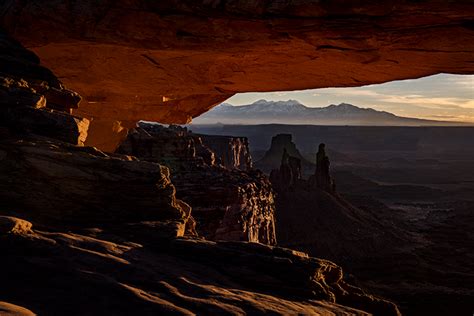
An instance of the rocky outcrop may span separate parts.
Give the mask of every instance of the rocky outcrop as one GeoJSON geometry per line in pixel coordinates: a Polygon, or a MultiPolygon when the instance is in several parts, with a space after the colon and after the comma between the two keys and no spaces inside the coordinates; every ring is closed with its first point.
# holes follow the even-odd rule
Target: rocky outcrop
{"type": "Polygon", "coordinates": [[[346,264],[369,257],[383,256],[387,254],[388,245],[403,245],[408,243],[407,232],[392,225],[391,219],[392,215],[386,213],[382,216],[378,216],[352,205],[342,196],[336,193],[333,180],[329,174],[329,159],[324,152],[324,146],[320,146],[318,154],[316,171],[307,179],[302,178],[299,163],[299,159],[288,152],[301,157],[289,134],[275,136],[272,141],[272,146],[265,156],[267,160],[271,162],[270,158],[276,157],[279,149],[281,158],[281,167],[270,172],[270,180],[276,192],[276,213],[277,223],[276,228],[279,244],[313,254],[321,254],[325,257],[346,264]]]}
{"type": "Polygon", "coordinates": [[[198,134],[199,137],[206,146],[213,151],[219,163],[228,169],[250,170],[252,167],[252,159],[249,148],[248,139],[244,137],[223,136],[217,135],[206,135],[198,134]]]}
{"type": "Polygon", "coordinates": [[[278,191],[287,190],[296,186],[301,182],[301,161],[299,158],[289,155],[285,148],[283,151],[280,168],[272,170],[270,174],[270,180],[274,188],[278,191]]]}
{"type": "Polygon", "coordinates": [[[106,230],[90,229],[80,233],[51,231],[45,232],[34,229],[30,223],[21,219],[0,216],[0,250],[2,257],[0,264],[0,295],[5,302],[0,307],[7,306],[9,310],[20,310],[28,315],[28,310],[40,315],[102,315],[106,314],[123,315],[138,314],[142,315],[241,314],[261,315],[270,313],[279,315],[298,314],[332,315],[337,314],[366,315],[399,315],[397,308],[390,302],[370,295],[344,281],[341,268],[329,261],[310,257],[303,253],[287,249],[252,243],[216,242],[192,239],[170,239],[155,243],[152,230],[148,235],[132,236],[123,231],[119,233],[106,230]]]}
{"type": "Polygon", "coordinates": [[[255,167],[260,169],[269,174],[271,170],[276,169],[280,167],[282,163],[282,156],[285,150],[289,157],[294,157],[300,161],[301,169],[301,174],[310,172],[311,174],[314,173],[315,165],[310,162],[303,157],[292,140],[292,134],[278,134],[272,137],[270,148],[265,152],[264,157],[259,160],[255,162],[255,167]]]}
{"type": "Polygon", "coordinates": [[[97,225],[102,226],[112,223],[131,223],[145,221],[169,221],[172,228],[179,224],[183,227],[190,217],[190,206],[175,198],[175,190],[169,179],[169,169],[155,163],[139,161],[126,156],[108,155],[94,148],[82,146],[87,136],[89,120],[71,115],[71,110],[78,107],[81,97],[76,93],[65,88],[50,71],[40,66],[38,58],[9,37],[1,35],[0,39],[0,204],[3,214],[17,215],[42,225],[77,226],[97,225]]]}
{"type": "Polygon", "coordinates": [[[276,240],[274,228],[274,198],[270,183],[266,177],[260,172],[255,170],[243,171],[236,168],[229,169],[217,164],[220,160],[214,152],[206,146],[205,136],[194,134],[186,129],[177,126],[165,127],[159,125],[141,124],[141,127],[130,132],[128,138],[119,146],[117,153],[132,155],[144,160],[158,162],[169,167],[171,171],[171,179],[177,190],[176,195],[192,206],[193,210],[193,217],[196,221],[199,234],[209,239],[216,240],[239,240],[275,244],[276,240]]]}
{"type": "Polygon", "coordinates": [[[56,139],[78,145],[83,145],[88,135],[89,120],[76,116],[70,115],[73,108],[77,108],[81,99],[78,94],[67,89],[46,69],[40,66],[36,56],[22,47],[12,39],[0,33],[0,126],[9,128],[11,132],[18,134],[31,133],[56,139]]]}
{"type": "Polygon", "coordinates": [[[20,215],[25,218],[44,224],[56,224],[77,226],[92,225],[105,225],[115,222],[123,223],[159,220],[173,220],[185,223],[190,214],[190,207],[175,198],[175,190],[170,180],[168,168],[154,163],[136,160],[129,157],[108,155],[93,148],[79,147],[44,139],[5,139],[0,142],[0,204],[5,214],[20,215]]]}
{"type": "Polygon", "coordinates": [[[242,92],[299,90],[313,88],[358,86],[443,73],[469,74],[474,72],[472,57],[474,50],[472,19],[473,4],[468,1],[390,1],[386,2],[310,1],[189,1],[109,1],[80,2],[71,0],[55,1],[34,0],[30,1],[8,0],[0,8],[0,26],[33,51],[69,86],[83,96],[85,103],[74,113],[82,117],[95,118],[91,125],[99,124],[95,131],[110,135],[90,134],[89,143],[106,145],[107,136],[117,143],[116,121],[128,122],[124,126],[142,119],[167,123],[185,123],[236,93],[242,92]]]}
{"type": "Polygon", "coordinates": [[[313,181],[317,187],[325,191],[330,192],[335,192],[335,183],[330,174],[330,162],[329,158],[326,154],[325,149],[325,143],[320,143],[318,149],[316,156],[316,168],[313,181]]]}

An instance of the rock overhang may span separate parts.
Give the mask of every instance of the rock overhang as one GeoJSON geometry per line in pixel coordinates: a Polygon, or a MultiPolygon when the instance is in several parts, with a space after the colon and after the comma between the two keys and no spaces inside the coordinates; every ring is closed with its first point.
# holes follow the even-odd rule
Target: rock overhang
{"type": "Polygon", "coordinates": [[[237,93],[308,89],[313,88],[358,86],[395,80],[421,77],[438,73],[474,74],[474,4],[469,1],[390,1],[382,3],[373,1],[362,4],[356,1],[205,1],[68,1],[23,1],[11,0],[0,10],[0,24],[13,36],[39,56],[43,64],[54,72],[60,80],[83,97],[80,108],[74,110],[74,114],[95,120],[91,126],[119,121],[127,128],[140,119],[165,123],[185,123],[237,93]]]}

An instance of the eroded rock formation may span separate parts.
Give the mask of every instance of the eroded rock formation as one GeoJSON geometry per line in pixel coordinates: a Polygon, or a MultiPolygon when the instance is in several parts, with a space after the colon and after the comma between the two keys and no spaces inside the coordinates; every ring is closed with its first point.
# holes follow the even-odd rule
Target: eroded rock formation
{"type": "Polygon", "coordinates": [[[113,148],[118,142],[117,124],[127,128],[142,119],[167,123],[185,123],[236,93],[252,91],[277,91],[340,86],[357,86],[399,79],[416,78],[442,72],[462,74],[474,73],[472,55],[474,51],[473,4],[469,1],[417,1],[355,2],[339,0],[333,1],[191,1],[92,1],[31,1],[9,0],[0,9],[0,26],[40,56],[43,63],[54,71],[65,83],[83,96],[83,105],[74,112],[81,117],[93,118],[89,144],[113,148]]]}
{"type": "Polygon", "coordinates": [[[325,149],[325,144],[321,143],[318,147],[318,151],[316,155],[316,167],[315,172],[313,177],[308,180],[312,182],[319,188],[325,191],[330,192],[335,192],[335,183],[330,174],[330,162],[329,158],[326,154],[325,149]]]}
{"type": "MultiPolygon", "coordinates": [[[[354,314],[399,315],[394,305],[347,284],[338,265],[286,249],[252,243],[216,242],[180,237],[193,230],[189,206],[176,198],[167,168],[156,163],[103,152],[82,144],[95,144],[111,153],[140,118],[175,123],[186,122],[237,92],[285,90],[334,86],[352,86],[439,73],[473,73],[472,3],[431,1],[413,2],[394,1],[357,5],[341,1],[324,2],[304,1],[143,1],[31,1],[7,0],[0,7],[0,26],[26,46],[31,47],[56,74],[40,65],[38,57],[2,33],[0,40],[1,103],[0,138],[1,197],[0,216],[0,265],[2,308],[24,314],[108,314],[207,313],[354,314]],[[79,108],[79,95],[65,88],[61,80],[84,97],[79,108]],[[32,230],[32,221],[41,229],[32,230]]],[[[372,222],[372,215],[346,205],[344,200],[320,190],[320,197],[290,195],[285,201],[300,201],[330,211],[307,217],[299,206],[287,221],[297,237],[322,232],[305,246],[341,256],[347,253],[366,255],[388,246],[387,240],[401,241],[399,233],[387,239],[387,226],[372,222]],[[340,238],[334,249],[333,238],[321,229],[321,225],[340,238]]],[[[230,195],[229,200],[251,206],[244,217],[238,204],[229,214],[229,223],[235,223],[236,216],[243,221],[223,233],[238,232],[239,238],[257,238],[262,223],[272,223],[272,213],[261,214],[263,206],[249,200],[248,196],[258,196],[269,205],[267,185],[248,172],[248,180],[237,169],[215,182],[222,195],[229,195],[228,186],[238,180],[238,199],[230,195]]],[[[215,177],[216,157],[203,143],[195,145],[195,166],[205,166],[211,175],[200,181],[215,177]]],[[[170,146],[181,152],[189,143],[170,146]]],[[[271,241],[270,233],[258,239],[271,241]]],[[[194,196],[202,200],[193,187],[194,196]]]]}
{"type": "MultiPolygon", "coordinates": [[[[105,226],[112,224],[122,224],[161,221],[183,235],[191,210],[189,206],[175,197],[175,190],[169,178],[169,169],[156,163],[140,161],[130,157],[106,154],[94,148],[83,146],[89,128],[89,120],[71,115],[71,109],[78,107],[81,98],[77,93],[67,89],[49,70],[40,66],[38,58],[9,37],[2,36],[0,44],[0,206],[2,214],[17,215],[45,226],[82,227],[90,225],[105,226]]],[[[187,230],[193,234],[192,226],[187,230]]]]}
{"type": "Polygon", "coordinates": [[[199,134],[199,136],[202,140],[203,143],[213,151],[220,164],[229,169],[251,170],[252,166],[252,159],[249,148],[248,139],[245,137],[221,136],[217,135],[205,135],[199,134]]]}
{"type": "Polygon", "coordinates": [[[72,144],[83,145],[88,135],[89,120],[84,118],[71,115],[72,108],[77,108],[81,98],[78,94],[65,88],[49,70],[40,66],[38,58],[33,54],[26,50],[13,39],[0,32],[0,126],[8,127],[11,132],[18,134],[31,133],[55,138],[72,144]]]}
{"type": "Polygon", "coordinates": [[[170,237],[157,242],[152,229],[147,233],[138,228],[134,231],[142,233],[138,236],[125,231],[113,232],[97,229],[90,229],[81,233],[51,231],[47,232],[36,230],[30,222],[12,217],[0,216],[0,250],[2,257],[0,264],[0,295],[4,301],[16,304],[0,303],[0,307],[30,315],[29,311],[42,315],[102,315],[106,314],[123,315],[138,314],[142,315],[241,314],[315,314],[326,315],[341,314],[364,315],[368,314],[394,316],[399,315],[397,308],[392,303],[370,295],[344,281],[341,268],[329,261],[309,257],[305,254],[287,249],[252,243],[218,242],[190,239],[177,239],[170,237]]]}
{"type": "Polygon", "coordinates": [[[193,209],[193,217],[197,222],[197,229],[199,233],[207,238],[215,240],[240,240],[276,244],[276,239],[274,225],[274,201],[273,192],[269,181],[261,172],[254,170],[243,171],[234,167],[241,167],[240,155],[249,161],[248,146],[242,147],[242,140],[238,138],[224,137],[217,137],[194,134],[186,129],[176,126],[164,127],[159,125],[141,124],[139,128],[132,130],[127,138],[118,149],[119,153],[135,156],[145,160],[158,162],[167,166],[171,169],[171,179],[177,190],[177,196],[191,205],[193,209]],[[211,146],[220,150],[221,157],[235,157],[227,161],[232,168],[226,168],[218,163],[221,159],[207,145],[210,138],[213,142],[211,146]]]}
{"type": "MultiPolygon", "coordinates": [[[[285,146],[278,146],[274,144],[285,144],[294,155],[299,155],[299,151],[291,140],[291,135],[276,135],[272,141],[272,146],[264,157],[275,157],[279,148],[282,157],[280,168],[271,170],[270,179],[276,192],[276,213],[277,223],[276,228],[279,244],[298,249],[313,254],[321,253],[328,258],[346,263],[355,260],[363,260],[368,257],[384,256],[388,245],[402,245],[407,243],[406,232],[392,225],[391,219],[392,214],[386,213],[381,217],[353,206],[343,197],[334,190],[333,181],[329,174],[329,161],[318,167],[308,179],[302,178],[296,163],[289,163],[300,159],[290,155],[285,146]]],[[[328,160],[323,148],[320,146],[317,162],[328,160]]]]}
{"type": "Polygon", "coordinates": [[[282,161],[282,156],[285,150],[289,157],[293,157],[299,160],[301,167],[301,173],[309,173],[313,174],[314,172],[315,165],[304,158],[301,154],[292,140],[292,134],[278,134],[272,137],[270,148],[266,151],[263,157],[259,160],[255,162],[255,166],[261,170],[269,174],[271,170],[280,168],[282,161]]]}
{"type": "Polygon", "coordinates": [[[89,147],[77,147],[52,140],[24,138],[20,140],[7,138],[0,141],[0,204],[4,214],[20,215],[43,224],[56,224],[77,226],[92,225],[105,225],[118,222],[122,223],[159,220],[171,220],[185,223],[190,214],[190,207],[175,198],[175,189],[171,182],[168,168],[155,163],[148,162],[117,155],[109,155],[89,147]]]}

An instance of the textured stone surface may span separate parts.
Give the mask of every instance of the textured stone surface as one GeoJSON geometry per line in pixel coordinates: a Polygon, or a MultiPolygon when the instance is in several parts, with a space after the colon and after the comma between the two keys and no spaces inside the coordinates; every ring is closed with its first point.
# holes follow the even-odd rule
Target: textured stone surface
{"type": "Polygon", "coordinates": [[[5,302],[0,301],[0,311],[1,315],[6,316],[34,316],[37,314],[35,314],[29,310],[19,306],[5,302]]]}
{"type": "MultiPolygon", "coordinates": [[[[297,251],[251,243],[235,242],[213,242],[193,239],[177,239],[155,243],[152,230],[147,241],[96,229],[80,234],[71,232],[65,233],[54,231],[45,232],[33,230],[22,234],[0,235],[0,278],[2,282],[0,293],[2,300],[24,307],[40,315],[130,315],[134,314],[145,315],[210,315],[263,315],[267,314],[286,315],[290,314],[313,315],[375,315],[386,316],[399,315],[397,308],[392,303],[370,295],[344,281],[342,269],[330,261],[313,258],[297,251]]],[[[2,303],[0,308],[8,304],[2,303]]]]}
{"type": "Polygon", "coordinates": [[[213,135],[204,135],[198,134],[202,140],[203,144],[213,151],[220,164],[229,169],[251,170],[252,166],[252,159],[249,148],[248,139],[244,137],[223,136],[213,135]]]}
{"type": "Polygon", "coordinates": [[[442,72],[462,74],[473,73],[474,35],[472,13],[474,5],[471,1],[386,1],[356,2],[339,0],[331,1],[270,1],[266,0],[250,1],[146,1],[107,1],[37,0],[31,1],[9,0],[0,8],[0,25],[38,55],[44,64],[55,72],[65,83],[84,97],[84,104],[76,113],[81,116],[106,118],[112,121],[135,121],[142,119],[174,123],[184,123],[237,92],[290,90],[338,86],[357,86],[399,79],[416,78],[442,72]]]}
{"type": "MultiPolygon", "coordinates": [[[[207,136],[195,134],[177,126],[168,128],[158,125],[141,124],[142,127],[131,131],[126,139],[118,149],[119,153],[136,156],[140,159],[158,162],[169,167],[171,171],[171,179],[176,188],[178,197],[191,205],[198,233],[207,238],[215,240],[240,240],[276,244],[274,225],[274,197],[269,180],[261,173],[255,170],[243,171],[236,168],[229,169],[216,164],[215,153],[205,146],[206,141],[200,139],[207,136]]],[[[222,140],[230,142],[225,147],[231,151],[224,150],[228,156],[238,156],[235,147],[235,138],[220,138],[222,146],[222,140]]],[[[233,165],[240,161],[235,158],[233,165]]],[[[238,146],[242,145],[238,140],[238,146]]]]}
{"type": "Polygon", "coordinates": [[[25,234],[31,231],[32,224],[30,222],[13,217],[4,216],[0,216],[0,234],[25,234]]]}
{"type": "Polygon", "coordinates": [[[174,187],[169,180],[169,169],[156,163],[134,160],[128,157],[107,155],[93,148],[74,146],[46,140],[16,140],[8,138],[0,141],[0,206],[11,214],[21,214],[24,218],[37,220],[43,223],[59,223],[82,226],[97,223],[104,225],[120,222],[133,222],[151,220],[176,220],[185,222],[191,212],[176,200],[174,187]]]}
{"type": "Polygon", "coordinates": [[[32,133],[53,138],[77,145],[83,145],[88,135],[89,120],[84,118],[70,115],[72,108],[77,108],[81,100],[78,94],[65,88],[50,71],[40,66],[38,58],[32,53],[25,49],[14,40],[0,32],[0,127],[6,127],[12,132],[18,134],[32,133]]]}

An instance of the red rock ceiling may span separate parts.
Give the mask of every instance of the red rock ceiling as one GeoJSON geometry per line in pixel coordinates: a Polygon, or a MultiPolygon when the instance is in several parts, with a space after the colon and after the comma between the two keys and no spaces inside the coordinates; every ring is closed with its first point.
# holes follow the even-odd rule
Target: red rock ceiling
{"type": "Polygon", "coordinates": [[[67,86],[84,96],[80,109],[75,113],[100,121],[126,121],[125,126],[141,119],[165,122],[184,123],[238,92],[290,90],[329,87],[357,86],[394,80],[420,77],[438,73],[474,74],[474,3],[470,1],[383,1],[367,1],[360,7],[360,1],[311,1],[307,0],[269,1],[218,0],[196,1],[161,1],[131,0],[109,1],[35,0],[29,1],[11,0],[0,14],[2,25],[16,38],[39,55],[44,65],[52,69],[67,86]]]}

